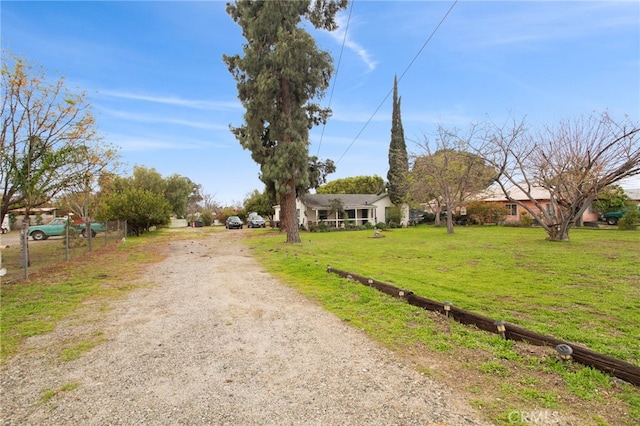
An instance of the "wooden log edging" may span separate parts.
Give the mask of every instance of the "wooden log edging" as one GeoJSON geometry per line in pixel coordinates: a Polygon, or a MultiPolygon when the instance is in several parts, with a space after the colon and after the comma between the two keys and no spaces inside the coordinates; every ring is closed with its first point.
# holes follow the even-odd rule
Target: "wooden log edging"
{"type": "MultiPolygon", "coordinates": [[[[583,346],[531,331],[517,325],[505,322],[504,338],[516,341],[520,341],[539,346],[548,346],[555,347],[562,344],[570,346],[573,351],[572,359],[581,364],[592,367],[616,377],[636,386],[640,386],[640,367],[604,354],[597,353],[583,346]]],[[[409,304],[426,310],[433,311],[446,315],[463,324],[473,325],[482,330],[494,333],[500,334],[496,325],[496,320],[450,305],[447,313],[444,303],[429,299],[415,294],[411,291],[404,289],[361,275],[336,269],[328,266],[327,271],[348,279],[352,279],[362,284],[376,289],[393,297],[405,299],[409,304]]]]}

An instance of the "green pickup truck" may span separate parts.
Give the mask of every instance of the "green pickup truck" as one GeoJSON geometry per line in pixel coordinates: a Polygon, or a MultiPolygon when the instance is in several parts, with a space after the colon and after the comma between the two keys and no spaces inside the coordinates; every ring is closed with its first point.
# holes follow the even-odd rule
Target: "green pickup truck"
{"type": "MultiPolygon", "coordinates": [[[[44,240],[50,237],[65,235],[65,227],[67,219],[66,217],[55,217],[50,223],[43,225],[39,225],[29,226],[28,231],[28,235],[32,237],[32,239],[37,241],[44,240]]],[[[79,223],[71,222],[70,226],[73,231],[79,233],[84,237],[86,236],[86,225],[81,222],[79,223]]],[[[103,224],[99,223],[91,223],[90,227],[91,229],[91,237],[95,236],[99,232],[104,232],[105,228],[103,224]]]]}
{"type": "MultiPolygon", "coordinates": [[[[616,225],[619,220],[625,213],[624,209],[623,211],[617,211],[609,212],[602,214],[602,217],[601,217],[603,221],[610,225],[616,225]]],[[[640,206],[638,206],[639,211],[640,210],[640,206]]]]}

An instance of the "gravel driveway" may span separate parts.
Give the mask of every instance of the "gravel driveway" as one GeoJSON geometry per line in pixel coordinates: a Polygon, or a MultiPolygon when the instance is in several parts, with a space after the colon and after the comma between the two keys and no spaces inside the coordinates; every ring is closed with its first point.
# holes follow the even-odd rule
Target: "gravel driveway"
{"type": "Polygon", "coordinates": [[[9,425],[368,425],[485,425],[464,400],[431,379],[417,372],[389,351],[372,342],[361,332],[349,326],[264,272],[238,240],[244,231],[214,233],[209,239],[170,243],[168,259],[152,268],[144,278],[158,285],[133,291],[128,298],[114,303],[114,308],[93,322],[69,320],[50,335],[31,338],[27,343],[33,349],[9,361],[2,369],[2,424],[9,425]],[[75,361],[61,362],[55,354],[41,350],[79,330],[86,333],[88,328],[101,331],[107,340],[75,361]],[[45,403],[41,398],[45,389],[61,390],[45,403]]]}

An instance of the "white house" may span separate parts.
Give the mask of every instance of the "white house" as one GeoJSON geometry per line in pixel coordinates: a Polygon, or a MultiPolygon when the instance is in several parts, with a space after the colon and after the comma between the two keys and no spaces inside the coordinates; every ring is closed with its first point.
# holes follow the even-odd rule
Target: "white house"
{"type": "MultiPolygon", "coordinates": [[[[332,227],[343,227],[349,225],[359,226],[368,223],[374,225],[380,222],[386,222],[387,210],[392,204],[388,194],[306,194],[296,199],[297,216],[299,225],[305,228],[322,223],[332,227]],[[332,206],[337,198],[341,202],[345,214],[341,219],[336,212],[332,212],[332,206]]],[[[277,224],[280,220],[280,205],[275,205],[274,220],[277,224]]]]}

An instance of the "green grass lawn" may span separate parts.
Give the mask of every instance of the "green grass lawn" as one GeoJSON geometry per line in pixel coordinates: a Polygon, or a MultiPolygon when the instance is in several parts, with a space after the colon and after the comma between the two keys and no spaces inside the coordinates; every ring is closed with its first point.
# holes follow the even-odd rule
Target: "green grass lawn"
{"type": "Polygon", "coordinates": [[[451,301],[455,306],[486,316],[507,321],[541,333],[584,345],[595,350],[640,366],[640,233],[605,229],[572,229],[569,242],[548,242],[542,229],[503,227],[460,227],[450,236],[443,227],[421,226],[415,228],[387,230],[375,239],[373,230],[317,233],[302,232],[302,244],[286,244],[284,235],[272,230],[262,231],[261,237],[248,239],[248,243],[267,270],[352,325],[363,330],[373,338],[413,360],[428,359],[421,368],[433,374],[428,365],[440,353],[454,378],[449,384],[470,393],[473,404],[491,420],[500,424],[508,424],[514,410],[568,410],[587,424],[635,425],[640,421],[640,391],[628,385],[618,390],[608,376],[584,366],[560,363],[551,348],[534,349],[442,318],[440,314],[428,313],[355,282],[325,272],[326,265],[379,280],[437,301],[451,301]],[[591,409],[596,401],[600,409],[591,409]]]}
{"type": "Polygon", "coordinates": [[[543,230],[532,228],[488,227],[460,227],[451,236],[442,228],[423,226],[418,228],[394,229],[382,233],[384,238],[373,238],[373,231],[303,233],[301,245],[285,245],[282,236],[251,240],[258,253],[270,253],[268,264],[282,268],[296,255],[301,264],[331,265],[335,268],[371,277],[435,300],[450,301],[457,307],[523,326],[537,332],[586,345],[593,350],[640,365],[640,233],[611,230],[575,229],[571,231],[571,242],[554,243],[546,241],[543,230]]]}

